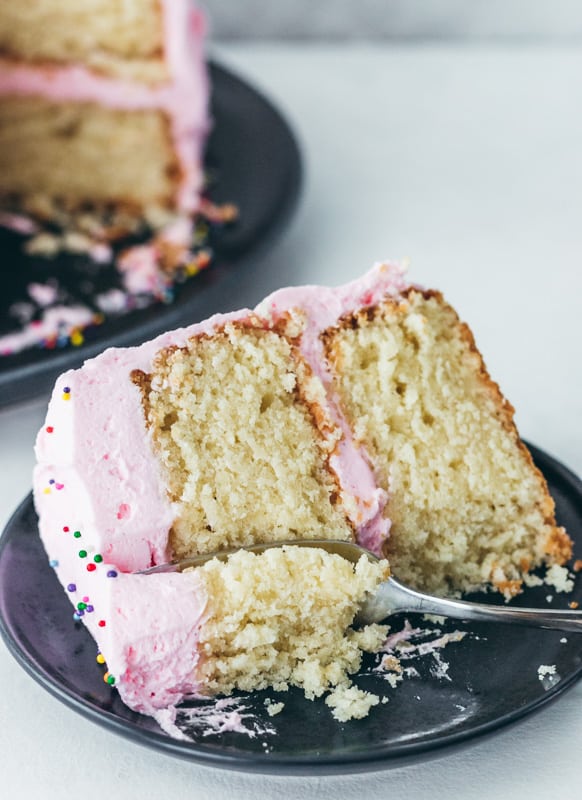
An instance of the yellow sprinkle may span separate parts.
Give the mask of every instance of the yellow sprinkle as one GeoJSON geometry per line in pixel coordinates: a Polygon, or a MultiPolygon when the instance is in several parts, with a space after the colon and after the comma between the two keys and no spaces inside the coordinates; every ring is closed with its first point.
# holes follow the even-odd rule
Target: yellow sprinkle
{"type": "Polygon", "coordinates": [[[77,330],[76,330],[71,333],[71,337],[70,337],[72,345],[74,346],[78,346],[82,344],[84,340],[84,338],[81,332],[77,330]]]}
{"type": "Polygon", "coordinates": [[[64,400],[68,401],[70,398],[70,393],[63,393],[62,398],[64,400]]]}
{"type": "Polygon", "coordinates": [[[191,262],[186,265],[186,272],[187,276],[191,277],[196,274],[201,270],[196,262],[191,262]]]}
{"type": "Polygon", "coordinates": [[[51,493],[51,489],[47,487],[47,488],[44,489],[44,493],[46,494],[50,494],[51,493]]]}
{"type": "Polygon", "coordinates": [[[105,659],[103,655],[102,654],[98,654],[96,658],[96,660],[99,664],[103,664],[105,663],[105,659]]]}

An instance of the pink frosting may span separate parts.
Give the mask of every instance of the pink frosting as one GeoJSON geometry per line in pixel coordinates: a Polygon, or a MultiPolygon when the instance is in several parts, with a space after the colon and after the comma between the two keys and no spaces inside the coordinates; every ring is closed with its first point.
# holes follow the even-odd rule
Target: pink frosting
{"type": "Polygon", "coordinates": [[[382,514],[387,498],[385,492],[377,486],[369,460],[362,447],[358,458],[354,457],[354,443],[351,430],[339,408],[338,401],[333,390],[332,377],[325,356],[320,334],[326,329],[337,324],[339,318],[359,308],[377,304],[386,295],[396,296],[408,286],[404,276],[404,268],[395,264],[380,264],[361,278],[338,288],[311,286],[281,289],[266,298],[257,308],[257,312],[268,316],[275,321],[292,309],[301,310],[306,321],[306,327],[301,339],[300,349],[303,356],[327,389],[332,417],[344,434],[336,452],[330,459],[330,464],[338,476],[343,492],[355,499],[358,509],[355,519],[358,533],[358,542],[380,556],[382,544],[388,535],[390,522],[382,514]]]}
{"type": "Polygon", "coordinates": [[[49,405],[45,424],[39,432],[35,448],[38,462],[34,472],[34,498],[39,517],[40,535],[62,585],[76,587],[68,594],[74,605],[87,596],[94,611],[81,617],[98,643],[124,703],[147,714],[176,703],[199,690],[196,674],[198,632],[207,600],[194,573],[147,576],[130,574],[169,560],[168,533],[174,515],[166,497],[145,424],[139,389],[129,380],[132,369],[151,370],[154,356],[163,346],[184,345],[189,337],[210,332],[231,320],[248,316],[248,311],[212,317],[206,322],[165,334],[137,348],[109,349],[77,370],[66,372],[57,381],[49,405]],[[104,560],[95,563],[95,554],[104,560]],[[107,577],[113,569],[117,577],[107,577]]]}
{"type": "Polygon", "coordinates": [[[164,20],[164,50],[171,76],[169,81],[156,85],[104,76],[81,65],[47,65],[37,66],[0,59],[0,95],[39,96],[55,102],[88,102],[119,110],[159,110],[167,114],[170,121],[174,146],[183,174],[176,201],[182,211],[194,211],[198,205],[203,176],[202,169],[202,151],[208,130],[208,85],[203,46],[205,25],[202,13],[198,9],[191,10],[189,0],[163,0],[164,20]]]}
{"type": "MultiPolygon", "coordinates": [[[[63,586],[75,585],[69,596],[74,603],[87,596],[95,610],[83,616],[106,659],[124,701],[133,708],[147,712],[176,703],[199,689],[195,676],[197,633],[208,603],[194,573],[143,575],[128,574],[169,560],[168,535],[174,515],[165,493],[159,467],[144,420],[140,390],[130,379],[131,370],[151,371],[154,357],[163,347],[185,345],[189,337],[211,333],[229,322],[248,319],[252,312],[245,309],[168,333],[136,348],[111,349],[57,379],[44,424],[37,437],[34,494],[42,540],[63,586]],[[117,578],[107,577],[112,569],[119,573],[117,578]]],[[[383,264],[359,280],[340,288],[306,287],[278,291],[260,304],[254,314],[268,327],[285,313],[299,314],[307,320],[300,351],[330,393],[333,389],[318,334],[337,321],[339,316],[380,301],[386,295],[397,296],[406,286],[401,267],[383,264]]],[[[382,515],[386,494],[377,487],[367,457],[356,446],[331,393],[328,412],[342,429],[344,437],[331,461],[360,542],[378,552],[390,525],[382,515]]]]}

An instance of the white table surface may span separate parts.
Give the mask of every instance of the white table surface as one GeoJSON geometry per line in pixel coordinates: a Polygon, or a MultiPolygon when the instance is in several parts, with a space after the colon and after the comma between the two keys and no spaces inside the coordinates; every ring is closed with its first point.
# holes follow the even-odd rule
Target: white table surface
{"type": "MultiPolygon", "coordinates": [[[[305,155],[306,178],[302,205],[285,237],[266,257],[272,266],[272,277],[235,298],[224,297],[224,310],[255,301],[281,283],[325,282],[335,284],[352,279],[378,259],[410,257],[412,279],[441,289],[471,325],[490,370],[518,410],[517,419],[521,434],[582,474],[582,369],[579,350],[582,337],[582,52],[562,48],[391,46],[222,45],[214,53],[266,91],[293,121],[305,155]]],[[[462,752],[384,772],[340,777],[290,778],[247,775],[201,767],[152,752],[106,732],[60,704],[29,678],[0,644],[0,795],[7,800],[23,797],[104,799],[205,798],[399,798],[500,798],[580,798],[582,683],[542,711],[462,752]]],[[[0,413],[0,521],[2,525],[29,489],[33,440],[44,414],[44,400],[0,413]]]]}

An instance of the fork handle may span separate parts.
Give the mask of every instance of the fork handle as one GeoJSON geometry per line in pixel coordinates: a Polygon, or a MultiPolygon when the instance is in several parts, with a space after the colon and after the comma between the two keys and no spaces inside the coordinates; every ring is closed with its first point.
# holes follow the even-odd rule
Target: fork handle
{"type": "Polygon", "coordinates": [[[367,620],[374,615],[374,622],[384,619],[390,614],[401,612],[412,612],[426,614],[432,614],[472,621],[510,623],[556,630],[582,633],[582,611],[572,610],[560,610],[529,608],[513,608],[446,598],[441,598],[413,590],[391,578],[380,585],[374,596],[365,604],[364,611],[367,620]]]}

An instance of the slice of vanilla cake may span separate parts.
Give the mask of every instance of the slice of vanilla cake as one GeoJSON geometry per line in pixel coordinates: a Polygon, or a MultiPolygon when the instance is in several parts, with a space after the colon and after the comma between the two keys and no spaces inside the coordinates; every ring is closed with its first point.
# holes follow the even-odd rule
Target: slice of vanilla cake
{"type": "Polygon", "coordinates": [[[387,575],[387,562],[354,565],[299,545],[307,538],[354,539],[377,554],[387,553],[397,578],[438,593],[493,587],[509,596],[518,592],[528,571],[543,564],[564,564],[570,556],[571,541],[554,520],[553,502],[513,424],[512,409],[488,375],[469,331],[438,293],[411,286],[398,266],[382,264],[357,281],[335,289],[313,287],[279,290],[253,311],[235,312],[165,334],[137,348],[111,349],[58,379],[38,441],[34,488],[41,537],[57,575],[98,644],[124,701],[133,708],[149,713],[177,705],[186,695],[297,684],[311,697],[339,686],[330,704],[339,720],[365,713],[375,701],[349,688],[347,674],[357,669],[362,650],[379,647],[381,632],[374,627],[359,635],[348,630],[359,603],[387,575]],[[245,552],[185,573],[134,574],[172,559],[273,540],[295,540],[298,545],[255,556],[245,552]]]}

